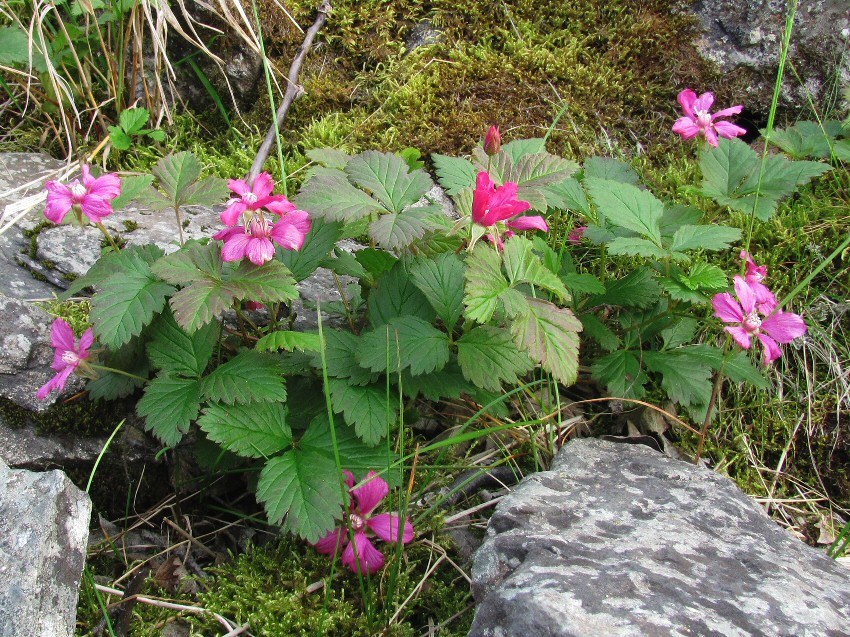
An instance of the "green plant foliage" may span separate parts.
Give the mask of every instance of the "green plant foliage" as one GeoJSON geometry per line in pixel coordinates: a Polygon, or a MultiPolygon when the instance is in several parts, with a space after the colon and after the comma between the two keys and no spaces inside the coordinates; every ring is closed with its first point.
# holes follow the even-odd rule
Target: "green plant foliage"
{"type": "Polygon", "coordinates": [[[512,340],[509,332],[503,329],[489,326],[480,326],[474,328],[462,336],[457,343],[457,359],[464,377],[475,385],[487,390],[497,392],[502,389],[502,383],[513,385],[518,384],[523,375],[532,369],[533,365],[527,354],[517,349],[512,340]]]}
{"type": "Polygon", "coordinates": [[[387,395],[386,388],[374,385],[364,386],[351,385],[342,380],[335,379],[330,381],[331,398],[334,412],[343,414],[347,423],[352,426],[357,435],[367,445],[374,448],[396,425],[399,407],[397,397],[393,394],[387,395]]]}
{"type": "Polygon", "coordinates": [[[429,322],[415,316],[393,317],[385,324],[361,336],[358,352],[358,360],[362,367],[376,371],[387,371],[392,373],[408,369],[413,376],[440,370],[449,360],[449,339],[445,333],[431,326],[429,322]]]}
{"type": "Polygon", "coordinates": [[[316,352],[321,350],[321,341],[317,333],[310,333],[279,330],[266,335],[258,340],[255,349],[260,352],[265,351],[279,350],[294,351],[311,351],[316,352]]]}
{"type": "Polygon", "coordinates": [[[511,326],[511,331],[516,345],[528,353],[531,358],[537,362],[556,379],[566,385],[572,385],[576,380],[578,369],[579,332],[583,329],[581,322],[577,320],[571,310],[558,307],[551,303],[537,299],[530,298],[526,300],[528,307],[523,313],[515,318],[511,326]]]}
{"type": "Polygon", "coordinates": [[[411,267],[411,278],[414,284],[426,297],[448,330],[452,330],[463,312],[464,273],[465,267],[463,261],[456,255],[452,253],[443,253],[432,259],[426,258],[417,259],[411,267]]]}
{"type": "Polygon", "coordinates": [[[278,361],[274,355],[251,350],[242,352],[227,362],[217,367],[213,372],[203,379],[202,392],[207,399],[221,401],[229,405],[259,402],[284,402],[287,396],[281,368],[278,361]]]}
{"type": "Polygon", "coordinates": [[[166,374],[160,374],[149,383],[143,396],[137,404],[136,410],[139,415],[145,418],[145,429],[150,431],[166,445],[175,446],[197,418],[200,409],[201,385],[200,380],[175,377],[171,377],[166,374]]]}
{"type": "Polygon", "coordinates": [[[203,413],[198,420],[198,425],[208,436],[212,440],[226,449],[242,456],[255,458],[271,456],[289,447],[292,441],[292,433],[287,422],[286,409],[282,403],[270,402],[248,402],[244,404],[232,405],[213,403],[204,408],[203,413]]]}

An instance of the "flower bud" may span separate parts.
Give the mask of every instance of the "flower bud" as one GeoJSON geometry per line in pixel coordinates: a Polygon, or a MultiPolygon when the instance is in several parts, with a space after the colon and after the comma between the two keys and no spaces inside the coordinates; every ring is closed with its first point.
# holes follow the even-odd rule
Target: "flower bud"
{"type": "Polygon", "coordinates": [[[490,127],[485,137],[484,144],[484,149],[487,155],[493,156],[499,153],[501,148],[501,137],[497,126],[494,125],[490,127]]]}

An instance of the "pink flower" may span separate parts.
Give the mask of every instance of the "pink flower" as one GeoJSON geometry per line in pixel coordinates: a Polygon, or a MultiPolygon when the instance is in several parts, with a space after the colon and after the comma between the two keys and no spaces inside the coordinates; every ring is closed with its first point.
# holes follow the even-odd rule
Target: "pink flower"
{"type": "Polygon", "coordinates": [[[584,233],[588,226],[579,226],[573,228],[568,234],[567,238],[568,242],[574,245],[580,244],[583,238],[584,233]]]}
{"type": "Polygon", "coordinates": [[[744,279],[756,295],[756,299],[757,309],[765,315],[770,314],[776,306],[777,302],[775,297],[766,286],[761,282],[766,278],[767,272],[767,266],[758,266],[752,258],[745,250],[740,251],[740,258],[746,261],[746,271],[744,279]]]}
{"type": "Polygon", "coordinates": [[[489,156],[493,156],[499,153],[501,148],[501,136],[498,127],[494,125],[490,127],[485,137],[483,146],[485,153],[489,156]]]}
{"type": "Polygon", "coordinates": [[[537,230],[548,231],[548,226],[543,218],[539,216],[518,216],[532,207],[528,202],[517,199],[518,187],[516,183],[508,182],[497,188],[487,172],[482,171],[477,174],[476,187],[473,197],[472,212],[472,218],[474,222],[482,226],[488,227],[504,222],[505,226],[517,230],[537,230]]]}
{"type": "MultiPolygon", "coordinates": [[[[330,532],[313,546],[322,554],[334,555],[342,548],[342,563],[353,571],[374,574],[382,568],[384,563],[384,555],[374,547],[368,533],[373,534],[385,542],[399,542],[399,515],[385,513],[374,515],[374,510],[386,496],[389,490],[387,483],[372,471],[368,473],[363,484],[356,487],[353,475],[348,471],[344,471],[346,483],[352,496],[348,514],[348,523],[353,533],[353,541],[351,543],[348,526],[342,526],[330,532]]],[[[408,544],[414,537],[414,530],[409,521],[405,520],[401,535],[402,544],[408,544]]]]}
{"type": "Polygon", "coordinates": [[[764,347],[764,364],[768,365],[782,355],[777,343],[788,343],[806,333],[807,328],[801,316],[793,313],[774,310],[765,318],[761,318],[757,305],[756,294],[743,277],[734,276],[734,286],[738,301],[727,293],[716,294],[712,300],[715,315],[729,325],[724,328],[742,349],[749,349],[751,345],[751,337],[757,337],[764,347]]]}
{"type": "Polygon", "coordinates": [[[243,225],[224,229],[213,236],[214,239],[223,240],[222,259],[226,261],[237,261],[246,257],[256,265],[261,265],[273,258],[275,251],[274,242],[288,250],[299,250],[303,245],[306,234],[311,230],[311,222],[306,212],[294,209],[272,225],[260,211],[254,215],[243,225]]]}
{"type": "Polygon", "coordinates": [[[97,178],[91,176],[90,167],[84,163],[81,167],[82,173],[82,181],[76,180],[67,185],[52,180],[45,183],[45,187],[48,192],[46,205],[44,213],[47,219],[57,224],[62,222],[67,213],[73,209],[78,220],[82,223],[83,214],[93,223],[99,223],[113,212],[111,201],[120,195],[121,189],[121,183],[119,177],[113,173],[109,173],[97,178]]]}
{"type": "Polygon", "coordinates": [[[58,373],[37,391],[37,398],[42,401],[54,390],[62,391],[69,377],[89,356],[89,351],[94,339],[92,329],[87,329],[77,343],[72,329],[66,321],[56,318],[53,323],[51,330],[51,344],[55,349],[53,362],[51,368],[58,373]]]}
{"type": "Polygon", "coordinates": [[[249,186],[245,180],[229,180],[228,186],[237,196],[232,198],[226,203],[227,207],[221,214],[221,221],[228,226],[236,225],[241,215],[247,211],[252,212],[258,211],[264,208],[276,214],[281,215],[295,211],[295,206],[288,201],[284,195],[272,195],[274,183],[269,174],[264,172],[256,177],[253,183],[253,187],[249,186]]]}
{"type": "Polygon", "coordinates": [[[675,122],[672,129],[675,133],[679,134],[685,139],[690,139],[700,134],[704,135],[708,143],[714,147],[718,147],[718,136],[730,139],[744,134],[747,130],[727,121],[723,121],[719,119],[740,113],[744,107],[740,104],[720,111],[712,115],[708,112],[715,98],[711,92],[704,93],[698,97],[692,89],[686,89],[678,94],[678,100],[685,114],[675,122]]]}

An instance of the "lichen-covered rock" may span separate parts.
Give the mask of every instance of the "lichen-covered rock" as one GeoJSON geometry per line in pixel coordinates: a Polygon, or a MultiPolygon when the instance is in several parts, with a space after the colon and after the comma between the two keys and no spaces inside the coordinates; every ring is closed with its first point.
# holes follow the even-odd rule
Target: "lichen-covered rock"
{"type": "MultiPolygon", "coordinates": [[[[16,404],[34,411],[42,411],[57,401],[57,395],[55,391],[42,402],[36,398],[36,391],[57,373],[49,367],[53,359],[53,350],[50,344],[50,327],[54,318],[38,307],[27,302],[0,294],[0,344],[3,354],[0,358],[0,397],[6,398],[16,404]]],[[[83,380],[76,376],[72,376],[66,385],[65,394],[80,390],[83,380]]]]}
{"type": "MultiPolygon", "coordinates": [[[[743,3],[735,0],[715,0],[711,2],[700,0],[692,5],[702,27],[703,35],[697,42],[698,50],[703,57],[717,64],[722,71],[748,92],[735,103],[744,103],[748,109],[760,115],[766,115],[771,102],[779,61],[787,3],[774,0],[756,0],[743,3]]],[[[800,4],[794,22],[789,55],[797,76],[786,66],[779,106],[798,112],[808,107],[810,97],[817,106],[833,97],[835,88],[850,88],[850,56],[846,55],[850,39],[850,7],[846,0],[815,0],[800,4]]]]}
{"type": "Polygon", "coordinates": [[[10,469],[0,460],[0,637],[70,637],[74,632],[80,577],[84,566],[91,507],[90,498],[81,491],[60,471],[41,473],[10,469]]]}
{"type": "Polygon", "coordinates": [[[473,564],[473,593],[478,604],[471,637],[633,636],[644,635],[846,635],[850,622],[850,573],[819,551],[798,541],[768,518],[757,504],[740,492],[730,480],[704,468],[671,459],[646,447],[588,439],[571,442],[560,451],[551,470],[531,476],[499,504],[488,526],[487,537],[473,564]]]}

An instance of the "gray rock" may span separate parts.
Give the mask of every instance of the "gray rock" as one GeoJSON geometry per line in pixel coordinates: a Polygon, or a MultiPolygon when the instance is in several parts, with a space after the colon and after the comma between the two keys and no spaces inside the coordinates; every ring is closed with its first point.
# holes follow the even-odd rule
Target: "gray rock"
{"type": "Polygon", "coordinates": [[[487,537],[472,566],[473,593],[478,605],[471,637],[604,635],[609,636],[667,635],[846,635],[850,622],[850,573],[822,553],[798,541],[768,518],[763,510],[726,478],[706,469],[672,459],[642,446],[587,439],[571,442],[560,451],[551,470],[528,477],[514,492],[501,501],[489,523],[487,537]]]}
{"type": "MultiPolygon", "coordinates": [[[[739,99],[750,110],[766,116],[770,105],[779,62],[780,46],[785,23],[786,3],[773,0],[755,0],[743,3],[735,0],[715,0],[711,2],[701,0],[691,5],[703,28],[703,34],[696,44],[703,57],[717,64],[722,71],[747,89],[748,93],[739,99]]],[[[786,65],[780,105],[783,109],[799,112],[808,107],[808,96],[819,106],[832,100],[836,86],[841,90],[850,87],[850,56],[846,55],[850,39],[850,7],[846,0],[814,0],[800,5],[795,19],[789,56],[802,83],[786,65]]]]}
{"type": "MultiPolygon", "coordinates": [[[[29,302],[0,295],[0,324],[0,344],[4,353],[0,360],[0,396],[32,411],[42,411],[56,402],[58,397],[55,392],[40,402],[36,397],[36,391],[57,373],[50,368],[53,358],[53,350],[50,344],[50,327],[54,319],[44,311],[29,302]]],[[[82,378],[71,376],[62,395],[79,391],[83,384],[82,378]]]]}
{"type": "Polygon", "coordinates": [[[84,566],[91,506],[88,496],[73,485],[61,471],[34,473],[22,470],[12,470],[0,461],[0,637],[69,637],[74,634],[76,611],[81,573],[84,566]]]}
{"type": "Polygon", "coordinates": [[[439,43],[443,38],[443,31],[435,26],[430,20],[423,20],[414,26],[409,32],[405,38],[405,44],[408,53],[424,46],[428,46],[439,43]]]}

